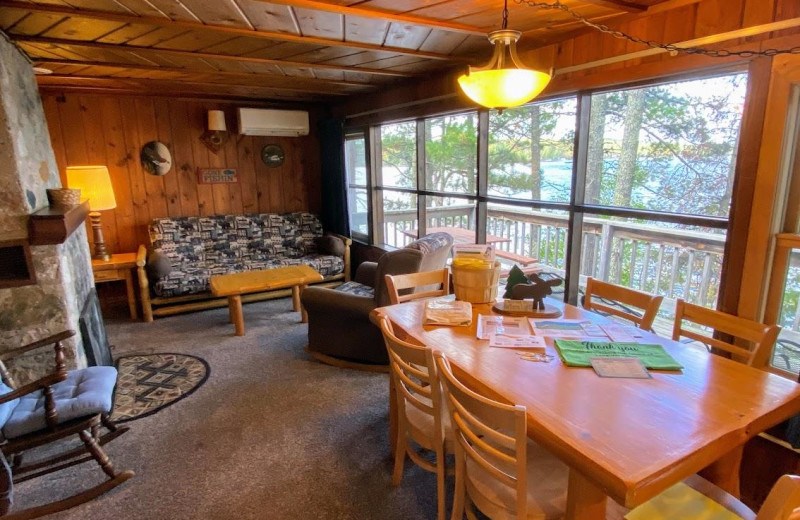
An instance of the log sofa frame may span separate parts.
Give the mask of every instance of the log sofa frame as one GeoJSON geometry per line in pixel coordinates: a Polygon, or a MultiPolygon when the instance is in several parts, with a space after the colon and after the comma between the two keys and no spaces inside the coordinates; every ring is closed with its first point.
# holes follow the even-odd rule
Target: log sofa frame
{"type": "MultiPolygon", "coordinates": [[[[207,309],[223,307],[228,305],[227,298],[215,298],[210,291],[194,294],[168,297],[152,296],[148,277],[145,270],[147,255],[147,249],[146,245],[140,245],[137,254],[136,263],[141,302],[143,311],[143,318],[145,322],[152,322],[154,318],[207,309]]],[[[345,243],[344,268],[342,273],[326,277],[320,282],[312,285],[322,287],[336,287],[350,280],[350,248],[352,240],[342,235],[327,233],[341,239],[345,243]]],[[[271,291],[248,294],[241,297],[243,303],[286,297],[291,295],[291,289],[280,289],[271,291]]]]}

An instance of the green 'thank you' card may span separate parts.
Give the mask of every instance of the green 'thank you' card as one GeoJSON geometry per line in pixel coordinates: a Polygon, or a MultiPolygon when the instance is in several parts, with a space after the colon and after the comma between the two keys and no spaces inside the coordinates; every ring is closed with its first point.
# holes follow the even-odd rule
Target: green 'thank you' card
{"type": "Polygon", "coordinates": [[[591,358],[602,357],[634,357],[640,359],[644,366],[649,369],[664,370],[682,370],[682,366],[658,344],[650,344],[611,342],[601,342],[563,339],[556,339],[555,345],[558,352],[563,361],[567,366],[582,367],[591,367],[591,358]]]}

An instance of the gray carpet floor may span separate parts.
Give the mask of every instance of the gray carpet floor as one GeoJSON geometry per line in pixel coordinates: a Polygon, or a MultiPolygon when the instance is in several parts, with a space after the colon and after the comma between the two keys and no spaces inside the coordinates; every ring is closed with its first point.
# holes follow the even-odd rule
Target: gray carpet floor
{"type": "MultiPolygon", "coordinates": [[[[108,445],[108,452],[116,468],[134,470],[137,476],[102,497],[68,511],[47,517],[52,520],[93,519],[159,520],[226,519],[426,519],[435,517],[435,477],[408,462],[402,485],[393,488],[390,481],[392,463],[388,443],[388,376],[331,367],[317,362],[304,351],[307,328],[292,311],[289,298],[245,305],[246,337],[235,337],[225,308],[159,319],[152,323],[132,322],[123,318],[107,319],[107,331],[115,356],[138,353],[168,352],[192,354],[207,360],[211,371],[208,381],[192,395],[154,415],[126,423],[132,430],[108,445]]],[[[16,485],[14,509],[63,497],[102,480],[102,472],[91,462],[16,485]]]]}

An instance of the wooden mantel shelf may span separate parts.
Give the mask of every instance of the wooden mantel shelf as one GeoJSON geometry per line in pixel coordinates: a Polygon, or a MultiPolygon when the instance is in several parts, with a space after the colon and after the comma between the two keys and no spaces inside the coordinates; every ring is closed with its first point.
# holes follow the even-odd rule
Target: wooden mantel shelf
{"type": "Polygon", "coordinates": [[[51,245],[64,243],[69,236],[84,222],[89,213],[88,200],[80,204],[65,208],[47,207],[30,215],[28,224],[29,232],[29,244],[34,245],[51,245]]]}

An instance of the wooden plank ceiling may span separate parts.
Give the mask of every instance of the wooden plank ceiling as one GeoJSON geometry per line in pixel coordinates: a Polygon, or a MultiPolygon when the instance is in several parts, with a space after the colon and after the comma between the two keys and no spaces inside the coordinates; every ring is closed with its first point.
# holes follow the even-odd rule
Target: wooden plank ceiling
{"type": "MultiPolygon", "coordinates": [[[[503,0],[51,0],[0,0],[0,28],[27,53],[36,65],[52,70],[53,74],[38,77],[43,88],[67,87],[81,90],[258,99],[331,102],[347,96],[375,91],[384,85],[435,72],[485,61],[491,49],[484,34],[500,27],[503,0]]],[[[539,46],[556,40],[582,27],[564,12],[522,6],[511,0],[509,26],[522,32],[526,46],[539,46]]],[[[616,17],[641,13],[665,0],[563,0],[565,4],[593,20],[607,22],[616,17]]]]}

